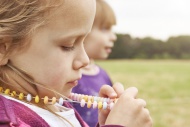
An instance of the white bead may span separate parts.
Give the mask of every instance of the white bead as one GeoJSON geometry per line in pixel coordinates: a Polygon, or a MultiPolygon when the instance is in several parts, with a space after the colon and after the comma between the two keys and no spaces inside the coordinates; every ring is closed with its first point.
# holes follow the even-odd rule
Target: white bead
{"type": "Polygon", "coordinates": [[[103,109],[107,109],[107,102],[103,102],[103,109]]]}
{"type": "Polygon", "coordinates": [[[85,105],[85,100],[83,98],[80,103],[81,107],[84,107],[85,105]]]}
{"type": "Polygon", "coordinates": [[[98,101],[98,97],[95,96],[94,99],[94,101],[98,101]]]}
{"type": "Polygon", "coordinates": [[[81,94],[78,94],[77,99],[76,97],[76,101],[80,101],[81,94]]]}
{"type": "Polygon", "coordinates": [[[71,93],[70,95],[70,99],[73,99],[74,93],[71,93]]]}
{"type": "Polygon", "coordinates": [[[59,98],[59,105],[61,105],[62,106],[64,102],[64,100],[61,96],[61,98],[59,98]]]}
{"type": "Polygon", "coordinates": [[[104,102],[108,102],[108,98],[104,98],[103,101],[104,102]]]}
{"type": "Polygon", "coordinates": [[[27,94],[26,99],[29,103],[32,99],[32,98],[31,94],[27,94]]]}
{"type": "Polygon", "coordinates": [[[98,105],[96,100],[95,102],[94,100],[93,105],[93,109],[97,108],[97,104],[98,105]]]}

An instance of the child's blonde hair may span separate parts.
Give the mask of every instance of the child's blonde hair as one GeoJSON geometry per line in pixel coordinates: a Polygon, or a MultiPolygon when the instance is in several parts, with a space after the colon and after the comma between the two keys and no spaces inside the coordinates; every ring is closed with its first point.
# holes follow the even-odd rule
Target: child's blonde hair
{"type": "MultiPolygon", "coordinates": [[[[30,37],[35,30],[36,29],[41,26],[45,24],[47,16],[49,14],[48,12],[56,6],[61,5],[61,1],[64,1],[62,0],[56,0],[56,2],[53,0],[0,0],[0,6],[1,4],[0,11],[0,46],[4,45],[8,45],[6,48],[6,50],[0,49],[0,53],[3,54],[3,58],[0,58],[0,73],[1,81],[8,81],[4,79],[10,79],[6,76],[8,76],[5,71],[6,66],[1,65],[1,62],[5,59],[12,53],[26,49],[29,44],[30,40],[30,37]]],[[[1,82],[0,82],[1,84],[5,84],[1,82]]]]}
{"type": "Polygon", "coordinates": [[[109,4],[104,1],[106,0],[96,0],[96,13],[93,26],[94,28],[94,26],[97,27],[109,29],[114,25],[116,25],[116,18],[112,8],[111,8],[109,4]]]}
{"type": "MultiPolygon", "coordinates": [[[[15,90],[13,85],[11,84],[10,79],[11,79],[10,74],[19,76],[25,80],[28,81],[32,81],[28,83],[36,90],[37,94],[38,93],[35,82],[34,84],[33,82],[33,78],[28,75],[24,71],[14,67],[12,65],[6,64],[1,64],[2,61],[7,58],[12,54],[24,50],[28,47],[30,43],[30,39],[35,30],[36,29],[44,25],[48,22],[48,18],[50,18],[49,12],[53,9],[57,9],[56,7],[61,5],[65,1],[63,0],[0,0],[0,47],[3,45],[7,45],[8,43],[8,47],[4,52],[4,50],[0,48],[0,54],[4,54],[2,59],[0,55],[0,85],[6,88],[13,88],[13,90],[15,90]]],[[[41,102],[38,106],[43,107],[41,102]]],[[[69,121],[64,118],[68,123],[72,125],[69,121]]],[[[55,114],[55,113],[48,109],[51,112],[55,114]]],[[[56,93],[57,92],[52,90],[52,91],[56,93]]],[[[27,91],[29,90],[24,89],[27,91]]]]}
{"type": "Polygon", "coordinates": [[[35,29],[43,24],[47,15],[48,11],[54,6],[58,5],[59,2],[56,0],[56,2],[51,0],[0,0],[0,6],[1,4],[0,13],[0,44],[9,43],[9,46],[5,53],[4,52],[5,56],[9,55],[12,52],[19,48],[23,47],[24,43],[24,39],[29,38],[29,37],[35,29]]]}

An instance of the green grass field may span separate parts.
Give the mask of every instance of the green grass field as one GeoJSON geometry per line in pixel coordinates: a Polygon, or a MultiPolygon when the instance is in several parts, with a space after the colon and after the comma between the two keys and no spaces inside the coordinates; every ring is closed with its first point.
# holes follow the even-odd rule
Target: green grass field
{"type": "Polygon", "coordinates": [[[97,61],[97,64],[104,68],[108,73],[114,82],[118,81],[124,84],[125,88],[132,86],[136,86],[139,90],[138,97],[145,99],[147,102],[147,107],[150,111],[154,123],[154,127],[190,127],[190,108],[189,110],[190,104],[190,60],[185,60],[187,61],[181,60],[108,60],[106,61],[97,61]]]}

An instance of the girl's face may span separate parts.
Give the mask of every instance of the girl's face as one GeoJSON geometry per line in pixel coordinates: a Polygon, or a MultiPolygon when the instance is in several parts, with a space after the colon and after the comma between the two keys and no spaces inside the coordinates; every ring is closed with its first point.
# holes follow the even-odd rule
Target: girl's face
{"type": "MultiPolygon", "coordinates": [[[[37,29],[32,37],[32,39],[29,48],[21,53],[13,55],[10,59],[11,63],[18,68],[22,69],[25,71],[35,79],[35,81],[48,87],[67,96],[69,95],[73,87],[77,85],[77,80],[81,79],[81,74],[80,69],[88,64],[89,60],[84,49],[83,45],[83,41],[86,35],[90,32],[92,25],[95,13],[95,0],[84,0],[80,1],[72,0],[67,0],[63,2],[63,6],[56,10],[57,11],[52,12],[52,16],[50,21],[48,21],[48,24],[37,29]]],[[[50,91],[45,91],[45,88],[38,87],[40,94],[44,95],[48,95],[50,91]]]]}
{"type": "Polygon", "coordinates": [[[97,27],[93,27],[91,32],[88,35],[85,40],[85,49],[89,57],[89,58],[96,59],[106,59],[109,55],[111,52],[114,45],[114,43],[113,43],[116,39],[116,35],[113,33],[111,29],[105,29],[101,28],[103,29],[97,27]]]}

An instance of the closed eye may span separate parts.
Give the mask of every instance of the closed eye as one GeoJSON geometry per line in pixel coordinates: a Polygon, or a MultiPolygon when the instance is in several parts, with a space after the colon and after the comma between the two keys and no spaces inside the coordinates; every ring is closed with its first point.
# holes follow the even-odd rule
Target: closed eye
{"type": "Polygon", "coordinates": [[[70,51],[74,50],[75,47],[73,45],[72,47],[62,46],[62,49],[65,51],[70,51]]]}

